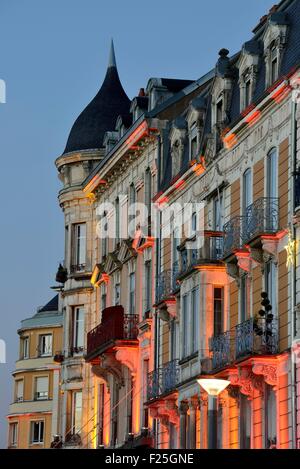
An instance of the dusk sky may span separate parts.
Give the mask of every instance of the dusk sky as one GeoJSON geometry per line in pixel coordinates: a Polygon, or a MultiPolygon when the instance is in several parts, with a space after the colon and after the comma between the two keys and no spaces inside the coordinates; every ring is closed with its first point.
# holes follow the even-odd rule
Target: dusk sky
{"type": "Polygon", "coordinates": [[[53,161],[62,153],[71,127],[75,119],[99,89],[106,71],[110,39],[114,39],[118,69],[123,86],[130,98],[135,97],[140,87],[146,87],[149,77],[167,77],[189,79],[197,79],[215,66],[220,48],[227,47],[232,54],[238,51],[243,43],[251,38],[253,28],[273,4],[272,0],[219,0],[203,1],[153,0],[149,2],[115,0],[114,2],[105,0],[0,0],[0,79],[5,80],[7,89],[6,104],[0,104],[1,212],[1,318],[0,339],[5,339],[7,347],[7,364],[0,364],[0,447],[6,447],[6,416],[12,397],[12,385],[11,372],[18,354],[18,330],[21,320],[34,314],[37,307],[46,303],[55,293],[49,289],[55,284],[54,279],[58,264],[63,258],[64,233],[63,218],[57,202],[57,193],[60,187],[53,161]]]}

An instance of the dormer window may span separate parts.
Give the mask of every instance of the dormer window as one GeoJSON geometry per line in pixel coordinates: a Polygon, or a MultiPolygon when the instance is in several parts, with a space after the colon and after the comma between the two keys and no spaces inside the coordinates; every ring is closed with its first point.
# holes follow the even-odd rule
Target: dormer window
{"type": "Polygon", "coordinates": [[[194,123],[191,128],[190,131],[190,151],[189,153],[190,157],[190,161],[193,161],[197,156],[197,149],[198,145],[197,138],[197,128],[196,123],[194,123]]]}
{"type": "Polygon", "coordinates": [[[222,123],[223,119],[223,99],[221,98],[218,99],[216,106],[216,123],[218,124],[222,123]]]}
{"type": "Polygon", "coordinates": [[[289,22],[286,13],[282,12],[275,12],[269,17],[263,37],[264,51],[266,74],[266,87],[270,86],[278,79],[280,71],[280,66],[286,45],[288,29],[288,24],[289,22]]]}
{"type": "Polygon", "coordinates": [[[271,60],[270,69],[271,79],[271,83],[273,83],[277,80],[278,76],[278,58],[277,49],[275,45],[276,44],[272,44],[270,54],[270,62],[271,60]]]}
{"type": "Polygon", "coordinates": [[[245,83],[245,107],[248,107],[250,105],[251,101],[251,81],[250,77],[248,77],[245,83]]]}

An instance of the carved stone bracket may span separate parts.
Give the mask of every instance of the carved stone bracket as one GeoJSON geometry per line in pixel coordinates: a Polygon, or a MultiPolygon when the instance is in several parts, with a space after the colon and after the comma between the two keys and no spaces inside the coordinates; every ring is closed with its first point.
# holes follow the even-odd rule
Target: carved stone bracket
{"type": "Polygon", "coordinates": [[[226,264],[226,270],[228,275],[234,279],[239,282],[240,279],[239,274],[239,268],[237,264],[227,263],[226,264]]]}
{"type": "Polygon", "coordinates": [[[121,364],[117,359],[116,361],[115,354],[113,353],[106,353],[108,354],[103,354],[101,357],[101,364],[102,368],[112,375],[113,375],[120,389],[124,385],[124,381],[121,364]]]}
{"type": "Polygon", "coordinates": [[[127,347],[121,346],[123,347],[117,347],[115,356],[116,360],[129,369],[133,378],[135,377],[137,372],[138,366],[138,348],[136,347],[127,347]]]}
{"type": "Polygon", "coordinates": [[[269,255],[271,258],[277,262],[278,262],[278,238],[270,237],[262,237],[262,248],[265,254],[269,255]]]}
{"type": "Polygon", "coordinates": [[[276,388],[276,387],[278,383],[278,366],[270,364],[256,363],[254,363],[252,367],[253,373],[257,375],[262,375],[265,382],[270,385],[276,388]]]}
{"type": "Polygon", "coordinates": [[[264,260],[263,257],[263,253],[262,249],[252,248],[250,250],[250,256],[252,260],[254,263],[259,265],[263,264],[264,260]]]}
{"type": "Polygon", "coordinates": [[[239,389],[241,393],[247,396],[251,399],[253,395],[254,390],[259,390],[257,391],[262,392],[262,380],[258,379],[253,372],[251,366],[243,366],[231,371],[229,375],[229,379],[231,383],[231,385],[235,386],[239,386],[239,389]]]}
{"type": "Polygon", "coordinates": [[[177,314],[177,310],[176,299],[169,299],[163,301],[162,305],[158,307],[158,312],[160,319],[167,322],[171,319],[176,318],[177,314]]]}
{"type": "Polygon", "coordinates": [[[176,404],[176,398],[171,399],[167,399],[161,400],[149,406],[150,414],[153,418],[159,419],[163,425],[167,425],[169,422],[178,427],[179,425],[179,415],[178,408],[176,404]]]}
{"type": "Polygon", "coordinates": [[[237,263],[238,267],[244,271],[248,273],[251,269],[251,264],[250,253],[248,252],[238,252],[236,253],[237,263]]]}

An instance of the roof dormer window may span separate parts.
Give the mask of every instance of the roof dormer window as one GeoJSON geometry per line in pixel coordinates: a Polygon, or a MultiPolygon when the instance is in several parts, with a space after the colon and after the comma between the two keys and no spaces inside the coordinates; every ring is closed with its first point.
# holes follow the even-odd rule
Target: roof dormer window
{"type": "Polygon", "coordinates": [[[275,44],[273,44],[271,48],[270,55],[270,67],[271,83],[273,83],[277,80],[278,76],[278,53],[275,44]]]}
{"type": "Polygon", "coordinates": [[[218,124],[222,123],[223,119],[223,99],[220,97],[217,102],[216,105],[216,123],[218,124]]]}
{"type": "Polygon", "coordinates": [[[285,12],[274,12],[268,19],[265,31],[263,35],[264,52],[266,72],[266,87],[268,87],[274,83],[279,78],[280,72],[280,66],[286,45],[289,21],[285,12]]]}

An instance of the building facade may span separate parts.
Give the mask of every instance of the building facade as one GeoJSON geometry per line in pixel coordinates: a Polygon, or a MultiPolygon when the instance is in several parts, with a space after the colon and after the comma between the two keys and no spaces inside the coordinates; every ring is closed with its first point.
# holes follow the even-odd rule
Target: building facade
{"type": "Polygon", "coordinates": [[[23,320],[18,333],[20,337],[19,346],[19,357],[16,363],[16,368],[13,374],[13,401],[9,408],[8,421],[8,447],[19,449],[33,449],[50,448],[53,436],[59,434],[60,404],[60,380],[61,372],[59,352],[62,348],[63,320],[59,307],[57,294],[51,301],[37,311],[33,317],[23,320]]]}
{"type": "Polygon", "coordinates": [[[197,80],[151,78],[133,99],[129,100],[120,82],[112,44],[107,72],[99,92],[74,123],[64,152],[55,162],[63,185],[59,195],[59,202],[65,216],[65,261],[60,264],[56,279],[59,284],[60,309],[63,314],[63,342],[59,353],[61,364],[58,421],[59,446],[70,448],[208,448],[208,396],[196,381],[201,378],[219,378],[231,382],[218,398],[217,448],[297,448],[300,440],[300,416],[299,313],[300,309],[299,256],[299,113],[300,57],[299,0],[283,0],[262,18],[238,53],[230,58],[228,49],[221,49],[215,68],[197,80]]]}

